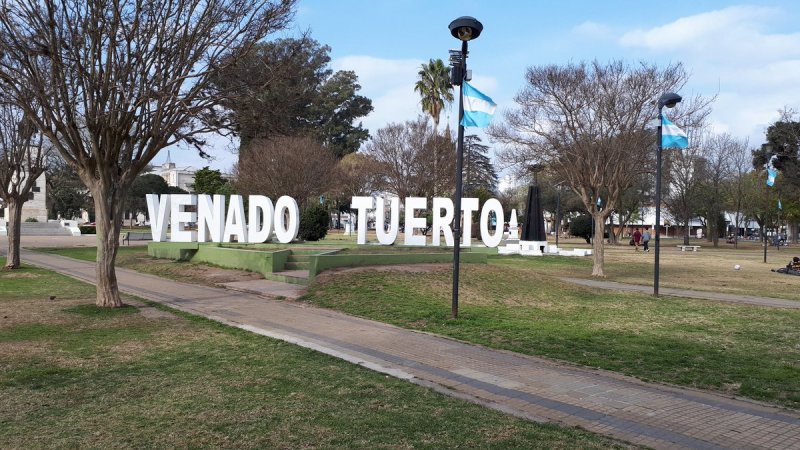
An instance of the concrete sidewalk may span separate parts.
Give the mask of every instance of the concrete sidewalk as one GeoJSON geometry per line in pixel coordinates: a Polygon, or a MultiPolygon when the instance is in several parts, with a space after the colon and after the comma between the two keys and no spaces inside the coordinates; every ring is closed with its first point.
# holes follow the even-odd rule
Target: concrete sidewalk
{"type": "MultiPolygon", "coordinates": [[[[800,413],[698,391],[645,383],[613,373],[592,370],[459,342],[300,304],[270,300],[248,293],[181,283],[123,269],[116,269],[121,291],[247,330],[307,347],[382,372],[530,419],[576,426],[631,442],[656,448],[689,448],[702,449],[745,448],[800,449],[800,413]]],[[[23,251],[23,261],[93,283],[95,275],[94,264],[54,255],[23,251]]]]}

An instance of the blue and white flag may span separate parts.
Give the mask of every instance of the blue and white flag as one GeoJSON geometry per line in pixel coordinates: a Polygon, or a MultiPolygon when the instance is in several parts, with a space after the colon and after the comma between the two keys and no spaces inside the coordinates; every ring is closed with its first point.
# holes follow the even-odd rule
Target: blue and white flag
{"type": "Polygon", "coordinates": [[[773,186],[775,182],[776,177],[778,173],[776,169],[769,167],[767,168],[768,174],[768,175],[766,183],[768,186],[773,186]]]}
{"type": "Polygon", "coordinates": [[[777,206],[778,210],[782,210],[782,206],[780,198],[779,197],[777,204],[777,206]]]}
{"type": "Polygon", "coordinates": [[[463,98],[464,114],[460,125],[467,127],[477,127],[484,128],[488,126],[497,106],[492,99],[479,91],[466,82],[463,82],[463,98]]]}
{"type": "Polygon", "coordinates": [[[688,148],[688,139],[687,134],[673,123],[665,116],[663,116],[662,125],[662,149],[673,148],[684,149],[688,148]]]}

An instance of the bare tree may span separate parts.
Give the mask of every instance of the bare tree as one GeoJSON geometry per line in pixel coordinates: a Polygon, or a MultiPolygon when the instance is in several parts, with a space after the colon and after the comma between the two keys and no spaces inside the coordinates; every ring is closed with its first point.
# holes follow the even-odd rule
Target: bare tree
{"type": "Polygon", "coordinates": [[[727,144],[730,154],[728,161],[729,165],[727,171],[729,175],[728,181],[724,186],[726,192],[727,204],[726,209],[732,212],[735,226],[734,239],[734,246],[738,249],[738,244],[739,230],[745,218],[744,212],[745,208],[745,193],[747,189],[747,174],[751,171],[752,161],[748,139],[740,140],[731,137],[727,144]]]}
{"type": "MultiPolygon", "coordinates": [[[[657,116],[656,101],[662,93],[680,90],[689,78],[681,64],[674,64],[662,69],[644,62],[632,67],[618,61],[603,64],[596,62],[529,68],[526,74],[526,85],[515,98],[519,108],[505,113],[506,124],[491,127],[488,134],[508,147],[499,154],[505,165],[545,164],[580,197],[595,223],[593,276],[604,276],[603,234],[605,220],[616,207],[621,195],[641,173],[651,171],[656,137],[654,120],[657,116]],[[601,207],[597,206],[597,198],[603,198],[601,207]]],[[[709,100],[697,96],[684,102],[672,120],[685,127],[699,124],[707,116],[709,100]]]]}
{"type": "Polygon", "coordinates": [[[8,209],[7,226],[8,252],[5,268],[16,269],[20,267],[20,230],[22,219],[22,206],[28,199],[38,178],[45,172],[47,159],[42,137],[20,109],[13,104],[4,102],[0,96],[0,197],[8,209]]]}
{"type": "Polygon", "coordinates": [[[665,150],[664,166],[663,203],[667,214],[675,224],[681,224],[683,231],[684,245],[689,245],[692,218],[697,217],[705,200],[702,185],[706,172],[706,162],[702,155],[702,148],[698,145],[683,150],[673,149],[665,150]]]}
{"type": "Polygon", "coordinates": [[[265,195],[275,200],[280,196],[287,195],[296,199],[303,210],[310,198],[317,197],[327,191],[333,181],[334,169],[337,161],[332,151],[311,137],[278,137],[264,140],[260,139],[252,141],[244,152],[240,156],[240,161],[235,168],[235,188],[242,194],[252,194],[265,195]]]}
{"type": "Polygon", "coordinates": [[[403,124],[391,124],[377,131],[365,147],[364,152],[374,158],[380,165],[383,182],[380,188],[401,198],[412,196],[423,196],[428,197],[445,192],[452,192],[454,188],[455,156],[455,148],[449,136],[437,134],[435,130],[424,117],[420,117],[415,121],[409,121],[403,124]]]}
{"type": "Polygon", "coordinates": [[[86,2],[82,0],[0,0],[0,80],[16,102],[75,170],[93,197],[98,228],[97,306],[117,307],[122,305],[114,270],[125,198],[133,181],[162,148],[180,141],[188,142],[200,150],[204,143],[197,134],[217,130],[222,125],[215,118],[218,105],[226,94],[211,88],[211,80],[222,69],[237,62],[250,51],[253,45],[271,32],[285,28],[290,21],[295,0],[113,0],[86,2]]]}

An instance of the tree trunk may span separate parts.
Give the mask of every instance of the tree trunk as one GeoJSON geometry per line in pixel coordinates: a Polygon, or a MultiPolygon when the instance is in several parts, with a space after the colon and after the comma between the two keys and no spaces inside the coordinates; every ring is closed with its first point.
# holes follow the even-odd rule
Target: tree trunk
{"type": "Polygon", "coordinates": [[[9,216],[7,223],[7,229],[8,251],[5,268],[9,269],[16,269],[20,268],[20,249],[21,241],[20,234],[22,209],[20,199],[10,199],[8,204],[9,216]]]}
{"type": "Polygon", "coordinates": [[[691,232],[690,222],[686,221],[683,226],[684,232],[684,238],[683,245],[689,245],[690,234],[691,232]]]}
{"type": "Polygon", "coordinates": [[[604,256],[603,252],[604,248],[603,244],[604,226],[604,217],[601,211],[592,214],[592,218],[594,221],[593,254],[593,261],[592,276],[601,277],[605,278],[604,269],[604,256]]]}
{"type": "Polygon", "coordinates": [[[124,197],[119,190],[113,189],[105,192],[101,189],[93,189],[97,239],[96,292],[96,306],[101,307],[107,307],[111,308],[123,306],[119,291],[115,268],[115,261],[119,245],[119,238],[122,222],[123,213],[122,198],[124,197]]]}
{"type": "MultiPolygon", "coordinates": [[[[617,245],[617,233],[614,227],[613,214],[609,215],[609,244],[612,245],[617,245]]],[[[620,231],[622,228],[622,224],[620,224],[619,229],[620,231]]]]}

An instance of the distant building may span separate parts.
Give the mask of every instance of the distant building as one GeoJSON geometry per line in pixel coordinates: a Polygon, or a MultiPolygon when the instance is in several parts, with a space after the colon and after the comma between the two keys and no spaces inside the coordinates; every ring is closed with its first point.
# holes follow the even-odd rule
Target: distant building
{"type": "Polygon", "coordinates": [[[178,187],[188,192],[193,192],[193,186],[195,179],[195,173],[197,169],[190,167],[177,168],[175,163],[169,161],[169,160],[160,166],[153,169],[148,173],[161,176],[169,186],[178,187]]]}
{"type": "MultiPolygon", "coordinates": [[[[47,191],[46,178],[44,172],[37,180],[30,193],[27,201],[23,202],[21,220],[34,219],[39,222],[47,222],[48,218],[48,214],[46,204],[47,191]]],[[[5,222],[10,217],[10,213],[5,205],[2,204],[2,200],[0,200],[0,221],[5,222]]]]}

